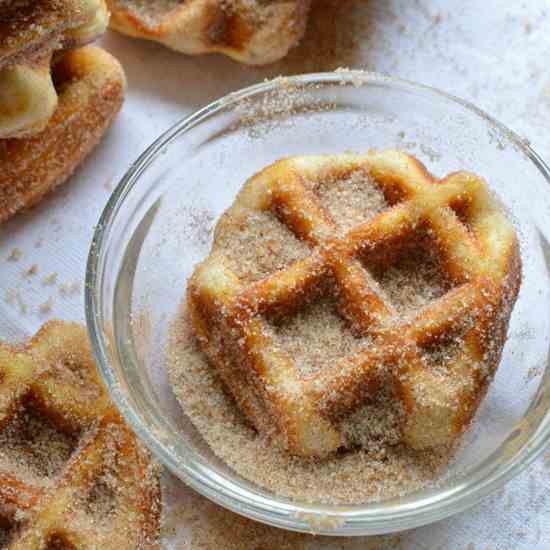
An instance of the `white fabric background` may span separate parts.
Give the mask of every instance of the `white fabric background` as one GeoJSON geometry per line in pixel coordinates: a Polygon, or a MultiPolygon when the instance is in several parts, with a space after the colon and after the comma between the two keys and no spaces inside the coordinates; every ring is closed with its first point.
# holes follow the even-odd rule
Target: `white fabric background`
{"type": "MultiPolygon", "coordinates": [[[[93,227],[112,189],[132,161],[162,130],[196,109],[230,91],[278,74],[331,70],[341,66],[362,67],[399,76],[435,86],[474,102],[526,138],[543,157],[550,157],[550,5],[544,0],[369,0],[333,2],[339,6],[324,39],[335,39],[344,49],[339,51],[326,42],[318,31],[310,33],[304,45],[288,59],[266,69],[248,68],[217,56],[188,58],[158,46],[108,33],[102,44],[119,58],[127,72],[129,87],[125,108],[105,140],[66,186],[30,213],[19,217],[0,229],[0,338],[15,341],[31,335],[47,318],[83,319],[83,275],[93,227]],[[23,254],[17,261],[9,257],[15,248],[23,254]],[[38,267],[35,275],[25,273],[34,263],[38,267]],[[56,282],[44,280],[56,272],[56,282]]],[[[319,539],[281,534],[270,528],[259,528],[211,505],[174,480],[165,478],[165,492],[169,501],[164,538],[168,548],[237,548],[261,550],[284,548],[397,548],[417,550],[463,549],[467,550],[550,549],[550,451],[525,472],[475,508],[436,524],[394,536],[345,540],[319,539]],[[224,536],[223,529],[231,526],[247,534],[247,544],[224,536]],[[208,547],[207,531],[214,540],[208,547]]]]}

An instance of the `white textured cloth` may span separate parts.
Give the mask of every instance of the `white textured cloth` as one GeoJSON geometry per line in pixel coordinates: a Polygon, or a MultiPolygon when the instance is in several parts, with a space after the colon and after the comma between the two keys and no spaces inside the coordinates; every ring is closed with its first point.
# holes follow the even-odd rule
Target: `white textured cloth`
{"type": "MultiPolygon", "coordinates": [[[[185,115],[228,92],[278,74],[328,70],[343,66],[366,68],[436,86],[474,102],[526,138],[543,157],[550,157],[550,7],[545,0],[510,1],[506,0],[367,0],[351,2],[333,0],[336,15],[321,25],[318,19],[321,10],[314,11],[306,43],[287,60],[265,69],[243,67],[218,56],[187,58],[156,45],[108,34],[102,42],[125,66],[129,82],[128,98],[123,111],[106,139],[77,173],[71,182],[30,213],[0,227],[0,338],[14,341],[31,335],[48,317],[83,320],[83,275],[93,227],[113,187],[131,163],[159,133],[185,115]],[[336,41],[341,49],[330,47],[330,39],[336,41]]],[[[212,505],[167,475],[164,486],[168,501],[163,538],[168,548],[240,548],[247,550],[290,548],[443,550],[448,549],[481,550],[542,550],[550,548],[550,452],[526,471],[480,505],[437,524],[392,536],[342,540],[313,538],[287,534],[240,519],[212,505]]]]}

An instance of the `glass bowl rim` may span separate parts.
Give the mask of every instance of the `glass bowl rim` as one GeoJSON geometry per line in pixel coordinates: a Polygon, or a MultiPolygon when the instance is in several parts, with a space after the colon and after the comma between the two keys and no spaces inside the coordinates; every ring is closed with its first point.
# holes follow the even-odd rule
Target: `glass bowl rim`
{"type": "MultiPolygon", "coordinates": [[[[137,183],[141,175],[163,150],[177,137],[190,131],[204,120],[247,98],[258,96],[277,89],[283,80],[279,77],[225,95],[177,122],[157,138],[133,163],[119,182],[108,201],[95,228],[87,262],[85,280],[85,317],[93,352],[101,375],[115,403],[130,426],[161,463],[200,494],[235,512],[261,522],[289,530],[339,536],[370,535],[394,532],[431,523],[467,509],[520,473],[542,453],[550,440],[550,422],[536,430],[521,446],[511,460],[502,468],[495,471],[488,465],[478,469],[475,476],[468,478],[467,484],[421,504],[413,503],[388,512],[382,502],[365,505],[368,509],[362,510],[360,505],[352,507],[281,502],[276,495],[266,498],[255,494],[209,469],[205,469],[191,457],[176,457],[172,448],[153,431],[149,430],[118,385],[116,374],[108,359],[108,342],[101,325],[101,288],[103,260],[113,222],[126,197],[137,183]],[[319,522],[319,518],[327,518],[327,523],[319,522]]],[[[283,77],[285,85],[303,86],[312,85],[342,85],[373,84],[433,97],[455,105],[482,119],[531,161],[550,185],[550,168],[524,139],[472,103],[430,86],[361,69],[283,77]]]]}

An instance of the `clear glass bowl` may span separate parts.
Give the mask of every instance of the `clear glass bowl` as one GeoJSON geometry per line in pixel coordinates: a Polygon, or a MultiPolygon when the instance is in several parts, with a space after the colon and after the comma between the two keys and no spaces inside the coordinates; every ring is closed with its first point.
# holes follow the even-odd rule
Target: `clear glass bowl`
{"type": "Polygon", "coordinates": [[[111,197],[97,227],[89,257],[86,286],[87,323],[97,361],[113,397],[126,419],[164,465],[197,491],[235,512],[283,528],[332,535],[365,535],[403,530],[438,520],[469,507],[521,471],[543,450],[550,436],[550,371],[548,357],[550,326],[550,193],[548,167],[524,141],[474,106],[431,88],[374,74],[350,71],[279,79],[230,94],[180,122],[155,141],[131,167],[111,197]],[[521,236],[524,280],[511,322],[510,332],[499,371],[450,476],[438,486],[415,492],[405,497],[366,505],[334,506],[305,504],[278,497],[238,476],[216,458],[180,410],[171,391],[164,363],[164,349],[169,327],[184,296],[188,278],[195,264],[209,252],[211,235],[200,230],[209,216],[218,217],[231,203],[245,179],[282,156],[352,151],[361,152],[371,148],[403,148],[418,157],[438,176],[464,168],[486,177],[512,215],[521,236]]]}

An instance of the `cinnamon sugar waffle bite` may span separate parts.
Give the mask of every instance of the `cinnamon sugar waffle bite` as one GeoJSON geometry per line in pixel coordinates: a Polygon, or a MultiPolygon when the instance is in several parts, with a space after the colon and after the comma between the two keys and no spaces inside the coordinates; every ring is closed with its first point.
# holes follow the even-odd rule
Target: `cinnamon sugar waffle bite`
{"type": "Polygon", "coordinates": [[[418,160],[401,152],[388,150],[356,155],[298,157],[281,160],[251,178],[216,227],[211,255],[197,267],[188,285],[188,305],[194,332],[201,347],[242,411],[259,432],[269,435],[292,454],[319,457],[357,444],[353,422],[370,421],[356,414],[382,394],[397,403],[399,439],[414,450],[451,446],[471,422],[498,365],[521,280],[521,263],[516,232],[482,178],[468,172],[456,172],[438,181],[418,160]]]}
{"type": "Polygon", "coordinates": [[[107,0],[112,13],[111,27],[118,31],[132,36],[160,42],[173,49],[188,54],[221,53],[241,62],[254,65],[266,64],[284,57],[292,47],[298,43],[304,33],[310,4],[310,0],[157,0],[107,0]]]}
{"type": "Polygon", "coordinates": [[[0,546],[9,550],[76,549],[158,549],[160,493],[158,473],[149,456],[125,425],[112,404],[98,376],[84,328],[72,323],[48,322],[24,348],[0,345],[0,546]]]}
{"type": "Polygon", "coordinates": [[[97,144],[111,124],[122,105],[126,83],[124,73],[118,61],[105,51],[95,46],[87,46],[65,53],[53,68],[53,80],[59,99],[57,109],[44,130],[36,136],[19,139],[0,140],[0,224],[19,211],[33,206],[47,193],[68,179],[75,169],[97,144]]]}
{"type": "Polygon", "coordinates": [[[83,45],[101,35],[108,23],[108,13],[104,0],[3,0],[0,12],[0,139],[34,135],[45,128],[57,105],[57,92],[51,74],[51,66],[60,50],[83,45]]]}

